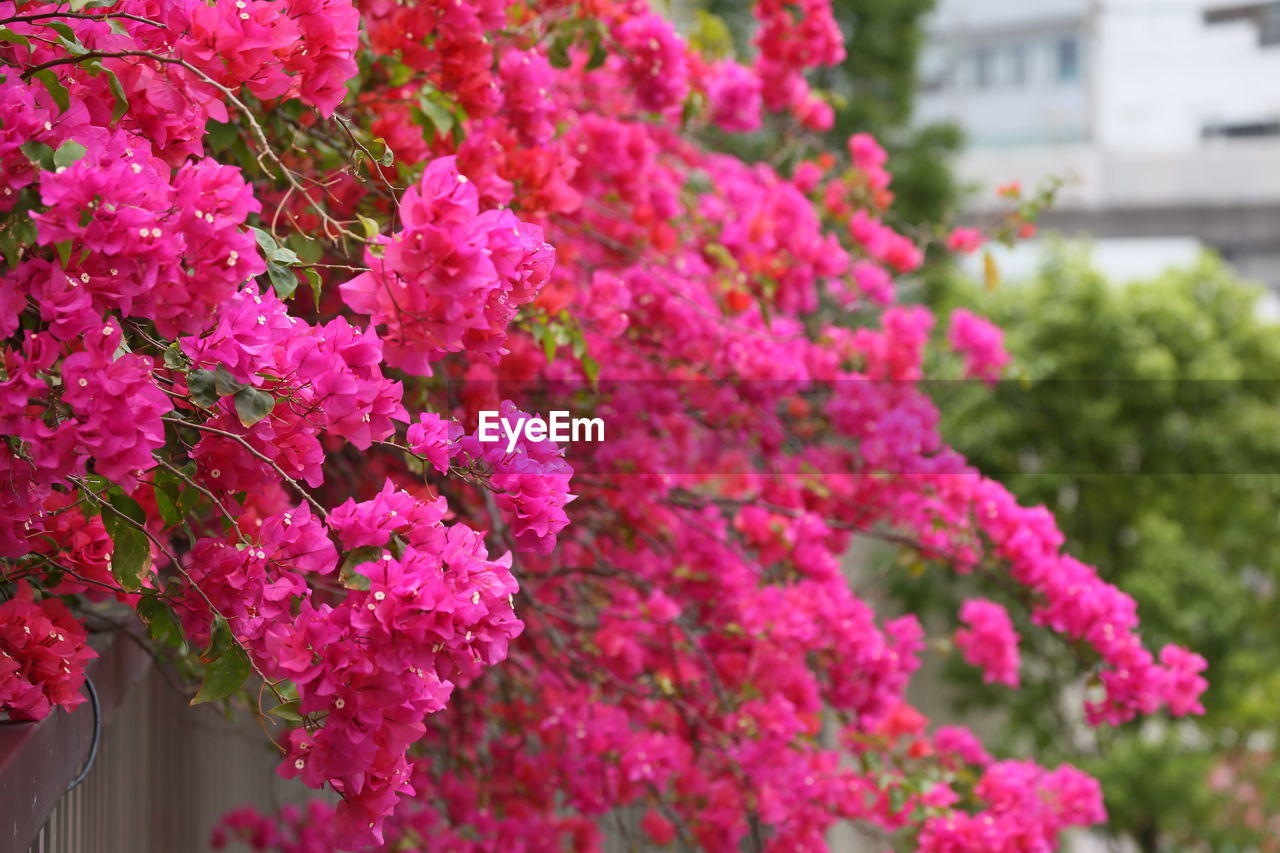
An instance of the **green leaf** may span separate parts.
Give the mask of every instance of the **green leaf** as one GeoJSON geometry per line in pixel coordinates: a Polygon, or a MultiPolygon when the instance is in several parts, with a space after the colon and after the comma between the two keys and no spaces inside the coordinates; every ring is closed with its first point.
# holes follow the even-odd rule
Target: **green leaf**
{"type": "Polygon", "coordinates": [[[268,710],[268,713],[279,718],[291,723],[300,725],[304,722],[299,710],[300,706],[300,700],[293,700],[276,706],[268,710]]]}
{"type": "Polygon", "coordinates": [[[135,591],[141,588],[141,578],[150,568],[151,560],[150,541],[146,533],[137,525],[145,525],[146,516],[139,504],[119,490],[114,489],[109,493],[108,502],[111,508],[102,512],[103,525],[113,544],[110,566],[113,577],[126,591],[135,591]]]}
{"type": "Polygon", "coordinates": [[[300,263],[300,257],[291,249],[284,246],[280,246],[269,256],[269,260],[282,265],[290,266],[300,263]]]}
{"type": "Polygon", "coordinates": [[[79,507],[83,516],[87,519],[98,517],[101,513],[100,506],[98,501],[83,496],[78,502],[79,507]]]}
{"type": "Polygon", "coordinates": [[[209,647],[201,654],[201,661],[205,666],[204,681],[192,701],[192,705],[224,699],[240,688],[251,672],[250,662],[243,648],[237,643],[225,618],[216,615],[213,623],[209,647]]]}
{"type": "Polygon", "coordinates": [[[602,67],[606,60],[608,55],[602,41],[598,40],[593,40],[588,61],[585,67],[586,71],[592,71],[602,67]]]}
{"type": "Polygon", "coordinates": [[[466,138],[465,122],[467,121],[468,117],[465,110],[461,106],[455,107],[455,121],[452,130],[452,135],[454,146],[461,146],[466,138]]]}
{"type": "Polygon", "coordinates": [[[112,123],[118,123],[122,116],[127,112],[129,105],[128,98],[120,80],[114,71],[103,67],[103,71],[107,75],[109,87],[115,100],[112,115],[112,123]]]}
{"type": "Polygon", "coordinates": [[[376,151],[379,146],[383,150],[378,159],[378,163],[384,167],[391,167],[394,163],[394,152],[382,137],[376,137],[372,141],[376,151]]]}
{"type": "Polygon", "coordinates": [[[37,141],[27,141],[20,146],[23,153],[31,163],[45,170],[52,170],[54,159],[54,150],[47,144],[37,141]]]}
{"type": "Polygon", "coordinates": [[[156,596],[146,595],[139,599],[137,607],[138,615],[145,624],[152,639],[166,646],[178,648],[184,644],[184,637],[177,619],[171,608],[156,596]]]}
{"type": "Polygon", "coordinates": [[[108,501],[118,514],[126,517],[144,526],[147,520],[145,512],[136,501],[117,488],[112,487],[108,493],[108,501]]]}
{"type": "Polygon", "coordinates": [[[1000,280],[1000,272],[993,254],[989,251],[984,251],[983,256],[983,278],[985,286],[988,291],[994,290],[998,287],[1000,280]]]}
{"type": "Polygon", "coordinates": [[[734,44],[732,35],[723,18],[699,8],[695,13],[695,23],[688,37],[689,43],[699,52],[711,58],[721,58],[734,55],[734,44]]]}
{"type": "Polygon", "coordinates": [[[361,215],[356,215],[365,232],[367,240],[371,241],[380,233],[380,226],[374,219],[361,215]]]}
{"type": "Polygon", "coordinates": [[[544,355],[549,363],[554,362],[557,351],[557,345],[556,336],[550,327],[544,327],[544,332],[542,338],[542,343],[544,355]]]}
{"type": "Polygon", "coordinates": [[[250,387],[234,378],[228,369],[223,365],[219,365],[213,370],[215,390],[219,396],[227,396],[236,393],[245,388],[250,387]]]}
{"type": "Polygon", "coordinates": [[[266,257],[270,257],[279,247],[279,245],[273,236],[263,229],[251,226],[250,229],[253,233],[256,241],[266,257]]]}
{"type": "Polygon", "coordinates": [[[581,363],[585,376],[594,387],[597,382],[600,370],[600,365],[594,358],[587,356],[581,359],[581,363]]]}
{"type": "Polygon", "coordinates": [[[587,36],[588,60],[584,69],[590,72],[601,67],[606,61],[608,54],[604,44],[604,34],[601,27],[597,26],[589,30],[587,36]]]}
{"type": "MultiPolygon", "coordinates": [[[[193,512],[205,496],[198,489],[192,488],[182,489],[178,496],[177,505],[177,510],[184,518],[193,512]]],[[[189,474],[193,472],[183,472],[189,474]]]]}
{"type": "Polygon", "coordinates": [[[68,140],[61,144],[57,150],[53,153],[53,163],[56,168],[64,168],[73,164],[83,158],[86,152],[86,147],[74,141],[68,140]]]}
{"type": "Polygon", "coordinates": [[[555,37],[550,44],[547,57],[550,64],[557,69],[565,69],[570,66],[571,60],[568,51],[573,41],[573,34],[566,29],[562,29],[555,37]]]}
{"type": "Polygon", "coordinates": [[[88,53],[88,49],[80,42],[76,33],[68,24],[57,20],[45,20],[32,22],[36,26],[44,27],[54,30],[59,36],[58,42],[73,56],[81,56],[88,53]]]}
{"type": "Polygon", "coordinates": [[[251,227],[257,242],[264,255],[269,262],[273,261],[282,265],[292,265],[300,262],[300,258],[292,249],[280,245],[271,234],[261,228],[251,227]]]}
{"type": "Polygon", "coordinates": [[[181,481],[168,468],[160,467],[155,470],[154,477],[154,492],[159,512],[167,525],[175,526],[183,522],[183,515],[178,509],[178,502],[182,487],[181,481]]]}
{"type": "Polygon", "coordinates": [[[320,311],[320,304],[322,285],[321,277],[315,269],[306,267],[303,272],[313,292],[315,311],[320,311]]]}
{"type": "Polygon", "coordinates": [[[178,491],[169,491],[158,487],[154,490],[158,509],[167,526],[175,526],[182,523],[183,517],[177,506],[178,491]]]}
{"type": "Polygon", "coordinates": [[[43,84],[61,111],[66,111],[69,107],[69,95],[66,89],[52,69],[44,69],[31,75],[43,84]]]}
{"type": "Polygon", "coordinates": [[[292,296],[296,290],[299,282],[295,273],[288,267],[269,260],[267,264],[268,277],[275,292],[280,299],[285,300],[292,296]]]}
{"type": "Polygon", "coordinates": [[[721,267],[725,269],[735,270],[739,269],[739,264],[730,251],[723,244],[716,242],[711,242],[703,245],[703,250],[704,254],[708,255],[721,267]]]}
{"type": "Polygon", "coordinates": [[[79,493],[78,504],[86,519],[101,515],[100,500],[97,496],[109,483],[97,475],[89,475],[83,478],[84,484],[79,493]]]}
{"type": "Polygon", "coordinates": [[[219,364],[214,370],[202,369],[191,371],[188,375],[188,387],[191,399],[196,405],[205,408],[213,406],[221,397],[235,394],[250,386],[234,378],[225,366],[219,364]]]}
{"type": "Polygon", "coordinates": [[[415,73],[414,69],[404,63],[386,56],[383,60],[391,87],[398,87],[403,85],[413,78],[415,73]]]}
{"type": "MultiPolygon", "coordinates": [[[[233,147],[240,138],[237,126],[232,123],[223,123],[211,120],[207,123],[206,135],[210,148],[216,153],[222,153],[233,147]]],[[[261,230],[254,228],[255,233],[261,230]]]]}
{"type": "Polygon", "coordinates": [[[117,360],[124,355],[132,352],[127,339],[123,335],[119,341],[113,354],[113,360],[117,360]]]}
{"type": "Polygon", "coordinates": [[[190,398],[194,404],[203,408],[207,408],[216,404],[219,398],[215,385],[214,371],[202,369],[190,372],[187,379],[190,398]]]}
{"type": "Polygon", "coordinates": [[[7,27],[0,27],[0,41],[16,44],[29,48],[30,44],[29,39],[22,35],[13,31],[7,27]]]}
{"type": "Polygon", "coordinates": [[[270,414],[274,407],[275,400],[269,393],[252,387],[246,387],[236,393],[234,399],[235,408],[240,422],[246,427],[252,426],[270,414]]]}
{"type": "Polygon", "coordinates": [[[48,588],[55,588],[61,584],[65,576],[65,570],[52,566],[46,568],[42,582],[48,588]]]}
{"type": "Polygon", "coordinates": [[[355,571],[356,567],[366,563],[375,563],[381,560],[384,554],[384,549],[380,546],[364,546],[350,551],[345,558],[340,569],[340,581],[345,587],[355,590],[368,590],[371,586],[370,578],[365,575],[355,571]]]}
{"type": "Polygon", "coordinates": [[[447,135],[455,124],[455,118],[450,111],[428,95],[424,94],[418,99],[418,107],[422,117],[425,131],[428,123],[434,131],[428,136],[424,131],[424,136],[431,142],[436,135],[447,135]]]}
{"type": "Polygon", "coordinates": [[[288,238],[290,248],[293,249],[303,263],[310,264],[318,263],[324,259],[325,251],[322,244],[315,237],[299,232],[292,232],[288,238]]]}
{"type": "Polygon", "coordinates": [[[0,232],[0,254],[3,254],[5,264],[10,268],[14,267],[18,264],[19,248],[19,241],[16,234],[13,233],[13,229],[5,229],[0,232]]]}
{"type": "Polygon", "coordinates": [[[188,362],[187,356],[182,352],[179,343],[175,342],[165,349],[163,360],[165,367],[176,370],[184,368],[188,362]]]}

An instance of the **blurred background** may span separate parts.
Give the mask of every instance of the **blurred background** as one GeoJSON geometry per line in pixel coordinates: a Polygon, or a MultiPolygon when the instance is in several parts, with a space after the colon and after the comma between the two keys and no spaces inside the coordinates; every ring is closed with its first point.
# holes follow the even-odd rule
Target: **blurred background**
{"type": "MultiPolygon", "coordinates": [[[[987,315],[1003,327],[1014,363],[998,385],[941,381],[945,437],[980,467],[1007,482],[1024,502],[1047,504],[1068,537],[1067,548],[1135,597],[1150,643],[1183,642],[1209,658],[1211,685],[1203,718],[1175,724],[1159,720],[1094,730],[1083,723],[1079,709],[1088,679],[1062,685],[1059,673],[1079,666],[1073,650],[1023,621],[1023,690],[988,686],[941,643],[916,681],[912,700],[931,717],[967,721],[1003,754],[1072,762],[1101,779],[1111,820],[1105,830],[1072,838],[1068,851],[1240,853],[1280,850],[1280,764],[1275,757],[1280,707],[1280,316],[1280,3],[1234,0],[834,0],[849,48],[847,61],[816,78],[836,109],[835,128],[816,146],[839,150],[852,132],[871,132],[889,149],[895,201],[888,223],[924,242],[938,239],[935,222],[995,229],[1011,206],[1036,206],[1052,197],[1031,239],[995,242],[958,262],[936,250],[904,298],[927,303],[940,317],[961,306],[987,315]]],[[[931,634],[946,636],[964,597],[993,590],[915,557],[868,544],[850,560],[850,573],[886,606],[931,613],[931,634]]],[[[750,15],[740,2],[709,0],[676,7],[689,37],[749,50],[750,15]]],[[[791,130],[773,128],[726,147],[786,167],[791,130]]],[[[880,850],[851,831],[836,849],[880,850]]],[[[956,378],[959,368],[940,360],[928,375],[956,378]]]]}
{"type": "MultiPolygon", "coordinates": [[[[1069,664],[1073,653],[1023,624],[1025,690],[1015,693],[986,685],[945,655],[922,681],[916,700],[930,712],[965,714],[1010,755],[1031,751],[1082,766],[1102,779],[1111,821],[1106,831],[1073,839],[1075,851],[1266,851],[1280,849],[1280,768],[1274,759],[1280,692],[1277,523],[1280,519],[1280,298],[1280,3],[1213,0],[943,0],[915,3],[909,23],[902,4],[849,1],[855,44],[859,19],[897,20],[898,47],[916,44],[907,117],[877,117],[905,176],[903,216],[920,223],[948,208],[967,224],[990,224],[1007,205],[996,189],[1017,181],[1024,191],[1061,181],[1035,238],[926,273],[921,298],[941,313],[962,305],[986,313],[1005,329],[1014,369],[997,388],[951,387],[946,435],[979,466],[1002,477],[1024,501],[1049,505],[1068,537],[1068,548],[1136,597],[1151,642],[1186,641],[1210,658],[1208,714],[1193,723],[1148,723],[1094,731],[1081,724],[1077,708],[1087,681],[1063,688],[1046,675],[1069,664]]],[[[897,555],[889,596],[947,619],[972,587],[940,570],[897,555]]]]}
{"type": "MultiPolygon", "coordinates": [[[[966,145],[955,166],[958,179],[979,189],[969,206],[976,212],[992,206],[995,186],[1017,179],[1028,187],[1054,174],[1067,180],[1045,225],[1067,234],[1095,239],[1095,261],[1104,272],[1119,276],[1150,275],[1173,263],[1186,263],[1203,247],[1215,250],[1245,277],[1280,288],[1280,79],[1280,3],[1219,0],[941,0],[924,21],[927,38],[920,60],[916,122],[953,122],[963,130],[966,145]]],[[[1034,245],[1017,257],[1010,271],[1029,271],[1038,259],[1034,245]]]]}

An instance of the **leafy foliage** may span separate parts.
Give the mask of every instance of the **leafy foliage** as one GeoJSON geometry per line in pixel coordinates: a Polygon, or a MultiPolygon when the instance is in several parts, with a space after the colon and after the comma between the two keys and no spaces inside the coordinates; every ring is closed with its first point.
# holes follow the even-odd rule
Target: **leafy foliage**
{"type": "MultiPolygon", "coordinates": [[[[1214,686],[1205,696],[1206,715],[1192,724],[1132,723],[1114,730],[1088,730],[1074,709],[1081,682],[1061,682],[1052,675],[1077,652],[1040,636],[1023,620],[1023,691],[984,686],[958,662],[950,671],[961,707],[981,706],[997,714],[1004,749],[1032,749],[1079,763],[1103,780],[1112,832],[1135,840],[1144,851],[1252,849],[1274,835],[1266,818],[1279,808],[1280,778],[1271,754],[1278,733],[1273,709],[1280,700],[1280,668],[1273,615],[1280,583],[1280,541],[1274,536],[1280,488],[1280,327],[1260,318],[1259,294],[1211,257],[1146,282],[1123,286],[1106,281],[1081,258],[1062,252],[1035,281],[986,293],[961,287],[952,302],[977,306],[1005,328],[1016,373],[996,387],[938,385],[937,396],[946,400],[944,431],[978,466],[1001,475],[1024,502],[1048,505],[1062,525],[1071,551],[1096,564],[1106,578],[1133,593],[1149,637],[1186,639],[1208,659],[1214,686]]],[[[932,586],[898,584],[897,594],[909,606],[950,611],[968,587],[938,577],[932,586]]]]}

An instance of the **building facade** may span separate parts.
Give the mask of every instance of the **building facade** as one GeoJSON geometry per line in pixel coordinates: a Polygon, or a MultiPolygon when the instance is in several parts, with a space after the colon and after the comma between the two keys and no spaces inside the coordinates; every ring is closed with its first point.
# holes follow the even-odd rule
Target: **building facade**
{"type": "Polygon", "coordinates": [[[930,24],[931,39],[922,64],[923,91],[918,104],[919,121],[952,120],[967,130],[970,146],[959,164],[961,176],[979,189],[974,203],[979,211],[997,204],[990,189],[1015,178],[1030,186],[1051,174],[1067,180],[1049,222],[1067,232],[1105,239],[1192,241],[1218,249],[1245,274],[1280,288],[1280,85],[1280,1],[1205,0],[941,0],[930,24]]]}

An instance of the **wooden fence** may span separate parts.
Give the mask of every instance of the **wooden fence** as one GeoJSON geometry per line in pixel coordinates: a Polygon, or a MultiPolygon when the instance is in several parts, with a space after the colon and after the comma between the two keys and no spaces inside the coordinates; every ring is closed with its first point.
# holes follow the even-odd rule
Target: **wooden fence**
{"type": "Polygon", "coordinates": [[[93,714],[88,702],[70,714],[59,711],[39,723],[0,723],[0,853],[199,853],[209,850],[210,833],[217,820],[230,809],[252,803],[267,810],[311,793],[276,777],[270,748],[252,723],[227,721],[211,706],[190,707],[134,642],[119,636],[109,643],[89,671],[100,698],[101,734],[94,763],[80,785],[68,793],[67,787],[84,765],[93,740],[93,714]]]}

